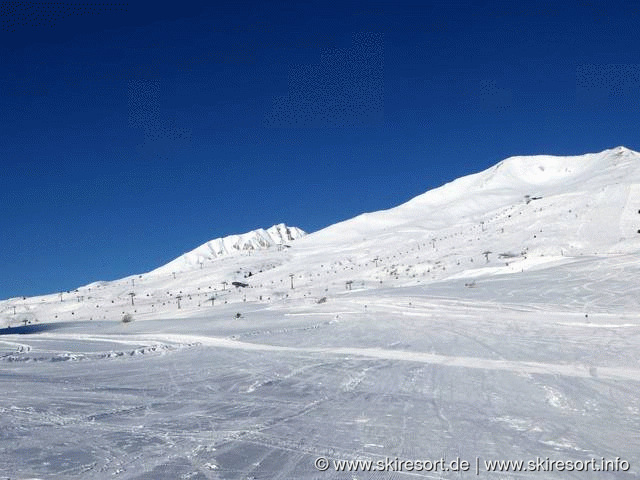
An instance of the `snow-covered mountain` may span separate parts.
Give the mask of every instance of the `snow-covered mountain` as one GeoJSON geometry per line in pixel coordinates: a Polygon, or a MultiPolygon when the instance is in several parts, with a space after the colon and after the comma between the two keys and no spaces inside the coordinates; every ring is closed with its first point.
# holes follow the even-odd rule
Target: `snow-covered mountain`
{"type": "Polygon", "coordinates": [[[372,289],[427,284],[453,278],[473,278],[517,273],[575,261],[584,257],[632,254],[640,251],[640,155],[622,146],[599,153],[568,157],[542,155],[511,157],[482,172],[463,177],[425,193],[395,208],[361,215],[307,235],[302,230],[281,224],[247,233],[213,240],[150,272],[111,282],[101,282],[81,287],[74,292],[0,302],[0,324],[40,321],[88,319],[118,319],[124,313],[131,312],[139,318],[155,318],[178,313],[182,316],[202,314],[206,305],[213,306],[212,295],[224,303],[254,302],[266,304],[299,297],[320,298],[331,292],[342,292],[347,288],[372,289]],[[243,290],[227,288],[235,280],[250,286],[243,290]],[[176,312],[176,295],[181,295],[180,312],[176,312]]]}
{"type": "Polygon", "coordinates": [[[391,271],[405,271],[397,280],[405,283],[434,281],[456,276],[520,272],[535,265],[568,260],[588,255],[611,255],[637,252],[640,248],[640,154],[622,146],[595,154],[568,157],[548,156],[511,157],[482,172],[463,177],[419,196],[395,208],[361,215],[309,235],[296,245],[296,252],[309,257],[304,263],[307,269],[316,269],[331,252],[342,252],[360,265],[361,275],[381,279],[391,271]]]}
{"type": "Polygon", "coordinates": [[[196,267],[200,268],[206,262],[225,256],[265,249],[277,246],[288,246],[293,241],[307,235],[304,231],[296,227],[290,227],[281,222],[265,230],[261,228],[239,235],[232,235],[212,240],[177,258],[153,271],[154,273],[177,272],[192,269],[196,267]]]}
{"type": "MultiPolygon", "coordinates": [[[[565,157],[544,155],[511,157],[482,172],[463,177],[425,193],[399,206],[388,210],[365,214],[329,227],[310,236],[306,241],[317,243],[344,243],[345,236],[351,240],[367,237],[395,235],[397,242],[410,241],[423,237],[451,238],[452,231],[458,232],[463,242],[471,243],[478,230],[484,239],[499,242],[510,248],[527,240],[520,233],[536,230],[536,223],[543,230],[534,243],[542,248],[552,245],[569,249],[587,249],[592,248],[616,249],[620,242],[636,238],[639,218],[637,208],[640,179],[640,154],[622,146],[599,153],[565,157]],[[486,237],[495,234],[497,229],[501,234],[495,239],[486,237]]],[[[632,241],[632,249],[638,244],[632,241]]]]}

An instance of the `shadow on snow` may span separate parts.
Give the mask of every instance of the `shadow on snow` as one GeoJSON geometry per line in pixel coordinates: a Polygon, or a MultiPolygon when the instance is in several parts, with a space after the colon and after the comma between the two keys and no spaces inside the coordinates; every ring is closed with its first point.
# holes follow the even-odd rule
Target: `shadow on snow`
{"type": "Polygon", "coordinates": [[[45,332],[59,329],[67,327],[74,324],[74,322],[58,322],[60,323],[36,324],[32,324],[21,326],[8,327],[0,329],[0,336],[4,335],[27,334],[31,334],[45,332]]]}

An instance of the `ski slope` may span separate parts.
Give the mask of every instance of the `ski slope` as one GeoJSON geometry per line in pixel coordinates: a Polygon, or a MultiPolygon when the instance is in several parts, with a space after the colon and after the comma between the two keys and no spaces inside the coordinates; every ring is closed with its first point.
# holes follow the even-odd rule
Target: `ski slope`
{"type": "Polygon", "coordinates": [[[310,234],[284,224],[242,235],[214,240],[155,270],[111,282],[96,282],[73,291],[0,301],[0,439],[0,478],[337,479],[370,478],[640,478],[640,261],[640,154],[621,147],[576,157],[512,157],[485,171],[459,179],[389,210],[365,214],[310,234]],[[478,472],[428,471],[362,472],[319,471],[313,464],[320,457],[330,460],[422,460],[459,457],[481,467],[485,460],[532,460],[584,461],[619,458],[629,463],[628,471],[478,472]],[[133,322],[122,323],[124,314],[131,314],[133,322]]]}

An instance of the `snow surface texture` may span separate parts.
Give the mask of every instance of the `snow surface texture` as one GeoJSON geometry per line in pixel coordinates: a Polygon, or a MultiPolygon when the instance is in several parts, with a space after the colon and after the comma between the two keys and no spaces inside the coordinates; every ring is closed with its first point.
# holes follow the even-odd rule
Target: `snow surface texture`
{"type": "Polygon", "coordinates": [[[448,458],[527,461],[538,457],[566,461],[620,458],[630,463],[629,472],[480,472],[480,478],[640,478],[640,266],[640,154],[620,148],[578,157],[512,157],[481,173],[461,178],[390,210],[366,214],[306,236],[301,230],[282,225],[210,242],[156,270],[112,282],[97,282],[70,292],[0,302],[0,447],[0,478],[131,478],[256,479],[473,478],[476,472],[319,472],[313,467],[315,458],[432,460],[448,458]],[[133,322],[120,321],[128,313],[133,322]]]}

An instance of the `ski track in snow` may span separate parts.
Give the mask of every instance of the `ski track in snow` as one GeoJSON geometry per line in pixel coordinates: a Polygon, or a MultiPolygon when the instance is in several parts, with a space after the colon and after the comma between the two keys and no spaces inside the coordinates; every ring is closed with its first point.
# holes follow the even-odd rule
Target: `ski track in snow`
{"type": "Polygon", "coordinates": [[[136,350],[142,353],[146,351],[201,345],[211,347],[252,351],[257,352],[284,352],[289,353],[340,356],[354,356],[380,359],[422,363],[452,367],[508,371],[516,373],[556,375],[584,378],[592,377],[596,368],[600,378],[621,379],[640,381],[640,369],[631,369],[604,367],[589,365],[572,365],[537,362],[525,362],[467,357],[446,356],[428,353],[370,348],[307,348],[280,346],[239,341],[234,339],[182,334],[162,334],[98,337],[91,335],[44,334],[46,338],[58,339],[100,341],[112,341],[127,344],[150,344],[147,348],[136,350]]]}

